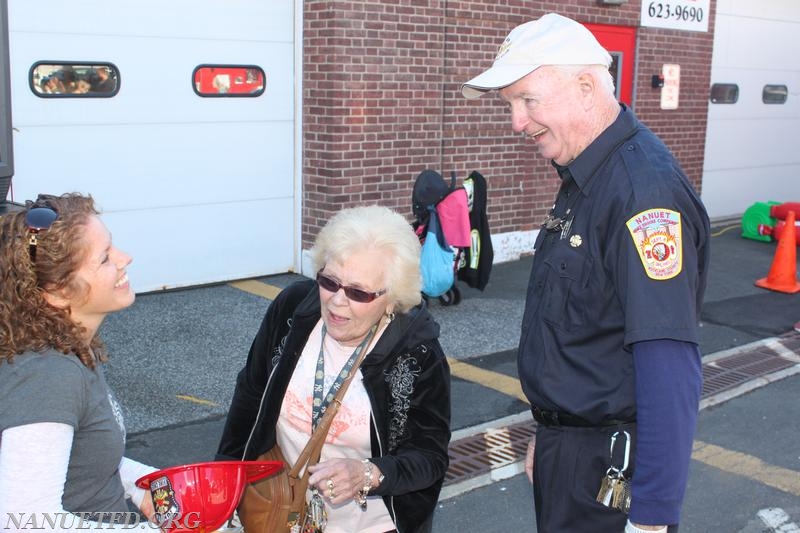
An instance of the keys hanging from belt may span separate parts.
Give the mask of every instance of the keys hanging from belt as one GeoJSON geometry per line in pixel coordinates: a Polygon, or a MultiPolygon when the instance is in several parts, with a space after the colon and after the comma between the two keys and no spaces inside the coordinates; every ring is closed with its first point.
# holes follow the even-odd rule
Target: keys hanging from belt
{"type": "Polygon", "coordinates": [[[601,480],[601,485],[597,496],[596,501],[608,507],[620,510],[625,514],[629,513],[631,501],[631,481],[625,476],[629,465],[631,441],[630,434],[626,431],[617,431],[611,436],[610,445],[610,466],[601,480]],[[617,438],[625,437],[625,445],[622,465],[615,467],[614,460],[614,451],[617,438]]]}

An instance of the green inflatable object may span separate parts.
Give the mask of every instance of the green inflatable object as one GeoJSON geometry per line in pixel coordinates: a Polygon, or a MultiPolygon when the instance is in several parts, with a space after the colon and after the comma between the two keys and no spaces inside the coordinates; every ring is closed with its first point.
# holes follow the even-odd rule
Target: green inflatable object
{"type": "Polygon", "coordinates": [[[750,206],[744,213],[742,217],[742,237],[758,241],[769,242],[773,240],[771,233],[766,235],[764,231],[759,231],[759,226],[764,227],[768,227],[770,230],[776,226],[776,219],[770,216],[770,210],[771,206],[780,204],[781,202],[770,201],[766,202],[757,202],[750,206]]]}

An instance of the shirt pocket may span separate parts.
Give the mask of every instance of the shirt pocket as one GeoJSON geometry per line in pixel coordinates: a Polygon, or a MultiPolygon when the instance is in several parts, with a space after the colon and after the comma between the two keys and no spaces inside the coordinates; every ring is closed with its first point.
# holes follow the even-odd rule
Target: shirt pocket
{"type": "Polygon", "coordinates": [[[591,257],[581,249],[572,247],[563,242],[564,246],[557,246],[544,261],[547,273],[543,288],[541,314],[544,321],[560,329],[570,331],[586,324],[590,313],[586,299],[588,285],[593,261],[591,257]]]}

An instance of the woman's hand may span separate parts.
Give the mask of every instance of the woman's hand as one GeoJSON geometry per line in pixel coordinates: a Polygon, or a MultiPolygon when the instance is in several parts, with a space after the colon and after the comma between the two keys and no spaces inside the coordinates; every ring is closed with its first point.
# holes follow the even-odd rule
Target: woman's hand
{"type": "Polygon", "coordinates": [[[142,499],[139,509],[142,515],[149,521],[153,516],[155,512],[153,501],[151,496],[148,490],[142,499]]]}
{"type": "MultiPolygon", "coordinates": [[[[365,469],[361,461],[354,459],[335,459],[323,462],[307,467],[311,474],[309,481],[310,486],[316,487],[320,494],[333,505],[339,505],[355,498],[359,490],[363,488],[365,481],[365,469]]],[[[377,469],[373,465],[373,487],[377,479],[374,474],[377,469]]]]}
{"type": "Polygon", "coordinates": [[[153,518],[155,514],[155,510],[153,500],[148,490],[146,492],[139,507],[140,512],[147,520],[145,530],[150,530],[155,532],[159,531],[164,532],[165,530],[160,528],[160,525],[154,523],[153,518]]]}

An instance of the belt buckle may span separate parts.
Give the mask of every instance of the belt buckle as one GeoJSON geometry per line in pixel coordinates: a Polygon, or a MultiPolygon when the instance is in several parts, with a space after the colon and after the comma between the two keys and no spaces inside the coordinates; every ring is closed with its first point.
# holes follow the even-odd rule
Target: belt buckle
{"type": "Polygon", "coordinates": [[[541,420],[541,424],[545,426],[559,426],[560,423],[557,411],[546,411],[542,410],[534,405],[532,409],[534,414],[534,418],[537,418],[541,420]]]}

